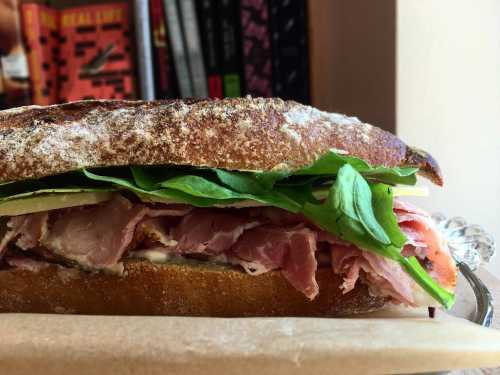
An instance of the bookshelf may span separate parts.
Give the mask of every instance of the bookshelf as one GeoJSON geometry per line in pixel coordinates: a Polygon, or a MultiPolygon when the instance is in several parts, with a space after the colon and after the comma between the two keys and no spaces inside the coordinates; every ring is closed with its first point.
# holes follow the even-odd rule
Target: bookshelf
{"type": "MultiPolygon", "coordinates": [[[[169,98],[185,96],[208,96],[216,97],[252,94],[256,96],[279,96],[311,104],[321,109],[353,115],[391,131],[395,130],[396,84],[395,67],[396,37],[395,14],[396,0],[381,0],[376,2],[331,0],[297,0],[289,1],[271,0],[263,1],[266,12],[254,7],[254,2],[243,0],[180,0],[176,1],[154,0],[49,0],[3,0],[20,5],[28,3],[47,5],[61,12],[76,7],[90,7],[107,4],[123,3],[128,5],[129,26],[126,36],[132,40],[126,47],[133,61],[131,74],[134,89],[128,95],[112,94],[97,90],[96,95],[106,95],[118,98],[169,98]],[[157,22],[166,22],[163,36],[166,50],[159,53],[155,44],[158,40],[157,22]],[[165,6],[176,3],[181,34],[176,34],[171,15],[165,6]],[[163,5],[164,21],[153,18],[151,11],[163,5]],[[184,52],[179,60],[176,43],[184,44],[184,52]],[[283,83],[295,75],[295,82],[287,87],[283,83]],[[169,64],[168,71],[160,77],[159,69],[166,69],[164,63],[169,64]],[[143,27],[147,14],[151,32],[143,27]],[[284,32],[289,25],[296,28],[293,34],[284,32]],[[301,5],[304,10],[303,20],[299,17],[301,5]],[[192,76],[187,90],[185,80],[192,76]],[[204,83],[200,87],[200,76],[205,77],[204,83]],[[145,72],[145,67],[153,68],[153,72],[145,72]],[[194,30],[199,30],[193,40],[194,30]],[[215,8],[201,10],[205,6],[215,8]],[[213,51],[207,51],[207,43],[213,51]],[[232,51],[233,56],[225,56],[232,51]],[[163,60],[158,60],[162,52],[163,60]],[[201,70],[200,62],[205,63],[201,70]],[[168,87],[159,87],[162,83],[168,87]]],[[[118,91],[126,90],[118,83],[118,91]]],[[[95,49],[100,52],[104,47],[100,45],[95,49]]],[[[59,102],[66,97],[59,96],[59,102]]]]}

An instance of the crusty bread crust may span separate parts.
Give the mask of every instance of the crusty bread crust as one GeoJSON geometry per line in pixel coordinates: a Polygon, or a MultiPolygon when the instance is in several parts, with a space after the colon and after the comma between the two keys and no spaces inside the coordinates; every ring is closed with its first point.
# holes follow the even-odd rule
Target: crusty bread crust
{"type": "Polygon", "coordinates": [[[316,276],[321,292],[312,302],[296,290],[285,280],[279,271],[273,271],[257,276],[251,276],[234,268],[197,263],[155,265],[147,261],[126,261],[124,276],[96,273],[92,274],[77,270],[52,265],[36,272],[17,269],[0,271],[0,312],[55,313],[104,314],[123,315],[162,315],[232,317],[253,316],[343,316],[377,310],[385,305],[387,300],[370,296],[366,287],[358,284],[354,290],[344,295],[339,288],[343,280],[328,268],[319,268],[316,276]]]}
{"type": "Polygon", "coordinates": [[[241,170],[288,170],[310,164],[329,149],[334,148],[362,158],[373,164],[389,166],[410,165],[418,167],[437,184],[442,185],[442,175],[436,162],[430,155],[409,147],[395,136],[376,127],[361,122],[356,118],[322,111],[291,101],[248,97],[217,100],[179,100],[150,102],[136,101],[82,101],[45,107],[35,106],[22,107],[0,112],[0,181],[11,181],[57,174],[85,167],[128,165],[174,164],[213,167],[241,170]]]}

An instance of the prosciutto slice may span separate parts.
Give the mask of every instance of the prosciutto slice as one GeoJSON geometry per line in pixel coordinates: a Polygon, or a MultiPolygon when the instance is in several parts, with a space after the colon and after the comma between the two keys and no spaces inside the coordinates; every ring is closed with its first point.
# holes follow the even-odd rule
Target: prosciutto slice
{"type": "Polygon", "coordinates": [[[0,243],[0,259],[6,248],[7,245],[17,237],[16,245],[23,250],[27,250],[38,245],[39,240],[46,234],[47,230],[48,213],[46,211],[41,213],[23,215],[11,217],[7,223],[7,231],[0,243]]]}
{"type": "Polygon", "coordinates": [[[308,228],[287,228],[272,226],[262,226],[245,232],[231,250],[232,262],[241,265],[248,273],[256,275],[276,269],[281,269],[284,277],[298,290],[305,294],[309,299],[314,299],[319,290],[315,277],[317,262],[315,257],[316,245],[316,234],[308,228]]]}
{"type": "Polygon", "coordinates": [[[364,271],[364,276],[368,282],[368,285],[372,294],[391,297],[396,301],[402,302],[408,305],[414,305],[413,292],[413,288],[414,282],[404,271],[398,263],[392,260],[367,251],[362,251],[353,246],[331,245],[332,268],[335,273],[345,275],[342,287],[344,293],[351,291],[360,277],[360,270],[364,271]]]}
{"type": "Polygon", "coordinates": [[[125,198],[120,196],[104,204],[81,209],[69,210],[58,218],[52,225],[48,234],[40,243],[64,258],[75,261],[81,266],[91,269],[105,269],[121,273],[123,267],[119,262],[132,240],[136,225],[147,214],[148,208],[142,205],[134,205],[125,198]]]}
{"type": "Polygon", "coordinates": [[[406,235],[408,239],[408,243],[403,252],[404,255],[415,255],[422,259],[427,259],[432,266],[428,273],[442,286],[452,290],[456,285],[457,272],[455,263],[450,253],[445,241],[437,229],[433,220],[426,212],[406,202],[395,200],[394,203],[395,212],[401,229],[406,235]]]}
{"type": "Polygon", "coordinates": [[[253,228],[259,225],[259,221],[250,219],[244,216],[221,212],[217,209],[211,210],[198,209],[187,215],[182,219],[181,223],[172,230],[173,239],[178,242],[175,251],[179,253],[205,253],[213,255],[219,254],[231,248],[242,234],[246,230],[253,228]]]}

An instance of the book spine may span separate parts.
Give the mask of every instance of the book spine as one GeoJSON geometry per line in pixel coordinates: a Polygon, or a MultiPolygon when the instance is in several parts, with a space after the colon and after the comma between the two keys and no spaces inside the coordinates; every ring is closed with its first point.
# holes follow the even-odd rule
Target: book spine
{"type": "Polygon", "coordinates": [[[172,60],[169,54],[169,47],[167,40],[166,21],[165,13],[163,7],[163,0],[150,0],[151,29],[154,60],[155,85],[156,99],[166,99],[176,97],[176,92],[175,81],[173,75],[173,71],[172,60]]]}
{"type": "Polygon", "coordinates": [[[284,0],[268,0],[270,9],[270,19],[272,48],[273,84],[273,94],[284,99],[292,99],[306,104],[310,102],[309,89],[309,64],[307,34],[307,7],[306,0],[296,0],[292,1],[284,0]]]}
{"type": "Polygon", "coordinates": [[[4,90],[6,107],[15,107],[30,104],[31,100],[29,81],[29,72],[26,54],[22,39],[20,8],[18,0],[2,0],[3,6],[1,12],[0,39],[0,65],[2,73],[3,86],[4,90]]]}
{"type": "Polygon", "coordinates": [[[221,70],[221,63],[218,21],[216,17],[216,8],[215,0],[197,0],[198,21],[202,43],[202,47],[206,71],[208,84],[209,97],[214,98],[223,98],[223,92],[221,70]]]}
{"type": "Polygon", "coordinates": [[[21,7],[22,21],[23,29],[27,52],[30,80],[32,103],[38,105],[47,105],[57,103],[57,83],[58,67],[57,63],[58,57],[58,11],[42,5],[33,3],[24,3],[21,7]]]}
{"type": "Polygon", "coordinates": [[[246,93],[258,97],[272,97],[272,70],[271,49],[268,4],[267,0],[241,0],[241,10],[240,12],[241,18],[242,50],[246,93]]]}
{"type": "Polygon", "coordinates": [[[60,50],[59,69],[59,100],[63,102],[76,100],[101,98],[106,99],[135,99],[134,66],[131,51],[132,39],[130,35],[130,11],[129,4],[120,2],[107,4],[65,8],[60,11],[59,46],[60,50]]]}
{"type": "Polygon", "coordinates": [[[195,0],[183,0],[179,2],[182,20],[182,24],[185,38],[187,54],[194,95],[195,97],[204,98],[208,96],[207,83],[200,39],[198,23],[196,15],[195,0]]]}
{"type": "Polygon", "coordinates": [[[136,46],[139,76],[139,83],[141,99],[146,100],[153,100],[155,99],[152,49],[150,31],[149,2],[142,0],[134,0],[134,15],[136,39],[136,46]]]}
{"type": "Polygon", "coordinates": [[[186,51],[178,8],[177,2],[174,0],[164,0],[168,29],[168,33],[170,44],[172,47],[172,52],[179,91],[181,97],[184,98],[192,97],[194,94],[187,60],[186,51]]]}
{"type": "Polygon", "coordinates": [[[219,20],[221,27],[221,31],[220,35],[221,39],[222,57],[223,84],[224,94],[227,97],[236,97],[241,96],[242,91],[241,72],[240,30],[239,23],[239,7],[237,2],[230,0],[219,0],[219,20]]]}

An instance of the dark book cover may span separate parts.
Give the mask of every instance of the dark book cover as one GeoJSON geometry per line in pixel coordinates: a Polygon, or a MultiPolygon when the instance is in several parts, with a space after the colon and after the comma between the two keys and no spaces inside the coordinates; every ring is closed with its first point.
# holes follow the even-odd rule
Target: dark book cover
{"type": "Polygon", "coordinates": [[[169,42],[170,42],[174,64],[175,71],[179,93],[182,98],[189,98],[194,96],[193,84],[191,80],[191,75],[189,69],[187,50],[181,19],[178,3],[176,0],[164,0],[164,7],[166,16],[169,42]]]}
{"type": "Polygon", "coordinates": [[[201,45],[201,39],[196,11],[195,0],[181,0],[179,3],[179,7],[184,38],[186,49],[190,75],[192,84],[194,97],[200,98],[204,98],[208,97],[208,92],[207,81],[201,45]]]}
{"type": "Polygon", "coordinates": [[[31,100],[29,81],[29,72],[26,54],[23,43],[22,36],[20,10],[20,5],[18,0],[0,0],[0,70],[2,74],[0,78],[2,82],[4,97],[4,103],[5,107],[15,107],[30,104],[31,100]]]}
{"type": "Polygon", "coordinates": [[[25,40],[28,60],[32,102],[37,105],[47,105],[57,103],[58,95],[57,84],[58,70],[58,66],[57,62],[59,57],[58,48],[58,42],[59,14],[58,10],[36,3],[23,3],[21,8],[23,32],[25,40]]]}
{"type": "Polygon", "coordinates": [[[164,99],[175,98],[177,95],[177,89],[174,74],[173,63],[168,42],[166,16],[163,6],[163,0],[150,0],[151,27],[154,63],[156,99],[164,99]]]}
{"type": "Polygon", "coordinates": [[[269,0],[272,49],[273,71],[273,94],[284,99],[292,99],[304,103],[309,103],[310,99],[309,92],[309,60],[307,30],[307,7],[306,0],[269,0]]]}
{"type": "Polygon", "coordinates": [[[133,1],[133,9],[135,40],[135,60],[137,68],[138,77],[138,85],[139,91],[138,96],[143,100],[155,100],[155,89],[153,65],[153,50],[151,38],[151,19],[149,9],[149,2],[145,0],[141,1],[133,1]]]}
{"type": "Polygon", "coordinates": [[[59,77],[60,86],[59,97],[61,101],[67,101],[98,98],[117,99],[135,99],[133,59],[131,55],[130,12],[128,3],[121,2],[68,8],[60,10],[60,44],[59,77]]]}
{"type": "Polygon", "coordinates": [[[240,9],[241,21],[242,49],[244,74],[246,93],[258,97],[272,97],[272,63],[268,6],[268,0],[241,0],[241,11],[240,9]]]}
{"type": "Polygon", "coordinates": [[[197,5],[198,19],[202,43],[202,47],[208,84],[209,93],[209,97],[214,98],[223,98],[223,89],[221,71],[221,61],[220,38],[219,40],[220,30],[217,14],[217,5],[215,0],[197,0],[196,7],[197,5]]]}
{"type": "Polygon", "coordinates": [[[242,92],[242,87],[241,73],[242,69],[241,60],[241,48],[240,21],[239,2],[231,0],[219,0],[218,5],[218,17],[221,29],[220,36],[221,40],[223,83],[224,96],[229,97],[240,97],[242,92]]]}

